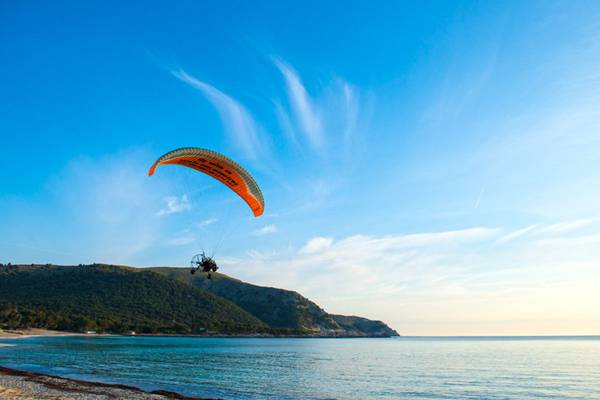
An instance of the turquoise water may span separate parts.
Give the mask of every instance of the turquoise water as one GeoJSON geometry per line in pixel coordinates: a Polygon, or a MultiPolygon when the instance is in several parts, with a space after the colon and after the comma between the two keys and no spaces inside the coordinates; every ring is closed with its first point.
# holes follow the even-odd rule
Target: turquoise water
{"type": "Polygon", "coordinates": [[[149,389],[168,389],[195,396],[218,397],[226,399],[443,399],[600,399],[600,337],[524,338],[406,338],[384,339],[245,339],[126,337],[64,337],[0,340],[1,343],[16,343],[15,347],[0,348],[0,365],[59,375],[106,382],[125,383],[149,389]]]}

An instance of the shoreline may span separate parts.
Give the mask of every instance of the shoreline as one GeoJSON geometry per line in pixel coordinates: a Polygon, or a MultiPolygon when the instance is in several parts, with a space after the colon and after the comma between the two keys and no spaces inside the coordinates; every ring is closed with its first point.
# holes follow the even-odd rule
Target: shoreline
{"type": "Polygon", "coordinates": [[[31,329],[7,330],[0,330],[0,339],[15,339],[39,337],[55,337],[78,336],[108,336],[104,334],[99,334],[95,333],[91,334],[72,332],[60,331],[36,328],[29,328],[31,329]]]}
{"type": "Polygon", "coordinates": [[[363,335],[326,335],[308,334],[304,335],[298,334],[281,335],[269,334],[212,334],[150,334],[146,333],[132,334],[94,333],[84,333],[61,331],[50,330],[35,328],[11,331],[5,330],[0,330],[0,339],[14,339],[40,337],[58,337],[77,336],[88,337],[111,336],[116,336],[131,337],[135,336],[144,337],[177,337],[200,338],[264,338],[268,339],[273,338],[283,338],[288,339],[293,338],[308,339],[315,338],[313,339],[360,338],[387,338],[400,337],[400,335],[396,336],[381,336],[373,335],[369,336],[363,335]]]}
{"type": "Polygon", "coordinates": [[[159,390],[147,391],[131,385],[103,383],[56,376],[26,371],[0,366],[0,398],[7,399],[50,399],[81,400],[90,398],[97,399],[106,399],[123,398],[135,400],[221,400],[223,399],[190,397],[176,392],[165,390],[159,390]]]}

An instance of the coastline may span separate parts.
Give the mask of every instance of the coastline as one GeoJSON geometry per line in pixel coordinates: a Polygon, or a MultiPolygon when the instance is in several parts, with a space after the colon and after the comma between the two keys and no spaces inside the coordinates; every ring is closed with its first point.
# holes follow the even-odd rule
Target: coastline
{"type": "Polygon", "coordinates": [[[157,334],[142,333],[136,334],[89,333],[80,333],[33,328],[29,329],[12,331],[0,330],[0,339],[14,339],[38,337],[55,337],[78,336],[92,337],[101,336],[127,336],[154,337],[178,337],[201,338],[284,338],[288,339],[293,338],[314,338],[318,339],[337,338],[389,338],[402,336],[384,335],[357,335],[347,334],[341,335],[297,334],[283,334],[279,335],[275,334],[258,333],[254,334],[221,334],[217,333],[197,334],[167,334],[163,333],[157,334]]]}
{"type": "Polygon", "coordinates": [[[18,370],[0,366],[0,399],[36,399],[43,400],[47,399],[80,400],[92,399],[99,400],[121,398],[135,400],[223,400],[221,399],[190,397],[174,392],[162,390],[146,391],[134,386],[86,381],[18,370]]]}
{"type": "Polygon", "coordinates": [[[61,331],[43,329],[35,328],[28,328],[30,329],[8,330],[0,330],[0,339],[18,339],[22,338],[43,337],[53,337],[76,336],[107,336],[103,334],[91,333],[92,334],[61,331]]]}

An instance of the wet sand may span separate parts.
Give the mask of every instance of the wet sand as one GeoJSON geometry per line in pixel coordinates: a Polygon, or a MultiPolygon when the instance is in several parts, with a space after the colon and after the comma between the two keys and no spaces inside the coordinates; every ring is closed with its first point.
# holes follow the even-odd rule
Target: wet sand
{"type": "Polygon", "coordinates": [[[132,386],[90,382],[16,370],[0,366],[0,399],[13,400],[48,400],[52,399],[71,400],[95,400],[120,399],[143,400],[167,400],[171,399],[188,400],[217,400],[215,399],[203,399],[184,396],[174,392],[164,391],[156,391],[148,392],[132,386]]]}

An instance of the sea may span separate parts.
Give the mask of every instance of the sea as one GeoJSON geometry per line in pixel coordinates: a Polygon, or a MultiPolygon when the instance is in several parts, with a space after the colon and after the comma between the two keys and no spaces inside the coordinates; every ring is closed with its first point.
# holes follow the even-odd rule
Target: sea
{"type": "Polygon", "coordinates": [[[230,399],[283,400],[370,399],[377,400],[400,399],[496,399],[500,400],[547,399],[600,399],[600,337],[407,337],[372,339],[227,338],[80,336],[76,337],[42,337],[23,339],[0,339],[0,343],[10,343],[16,346],[0,348],[0,365],[30,371],[94,381],[127,384],[150,390],[161,389],[174,391],[191,396],[230,399]]]}

